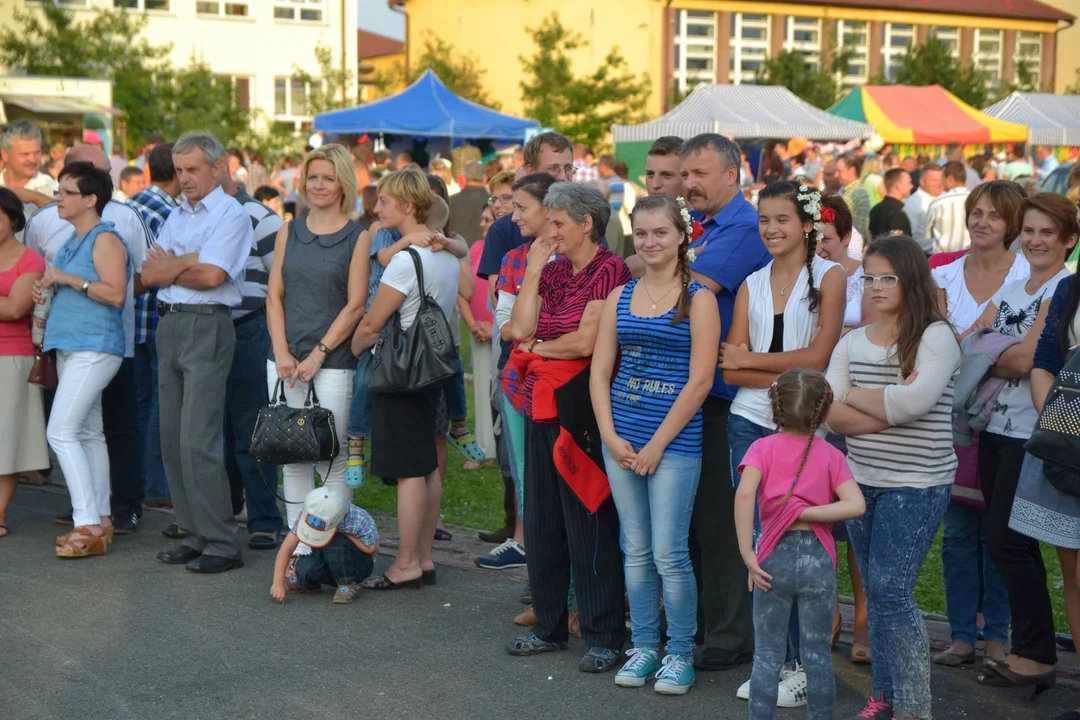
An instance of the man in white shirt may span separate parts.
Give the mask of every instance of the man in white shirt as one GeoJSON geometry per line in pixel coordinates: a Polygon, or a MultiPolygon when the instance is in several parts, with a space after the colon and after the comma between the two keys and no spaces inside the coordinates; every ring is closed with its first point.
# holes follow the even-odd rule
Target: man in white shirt
{"type": "Polygon", "coordinates": [[[929,213],[929,207],[932,201],[943,193],[943,177],[942,168],[933,163],[929,163],[920,171],[919,188],[908,199],[904,205],[904,211],[910,222],[913,238],[920,243],[922,248],[929,256],[933,251],[932,239],[928,237],[929,213]]]}
{"type": "MultiPolygon", "coordinates": [[[[102,419],[110,465],[111,507],[116,534],[128,534],[136,530],[137,516],[141,514],[140,487],[141,483],[136,422],[136,391],[134,361],[135,312],[134,298],[143,292],[141,269],[152,240],[152,235],[138,212],[123,204],[110,199],[102,215],[102,219],[115,225],[115,230],[129,251],[134,269],[122,311],[122,320],[125,336],[125,351],[121,367],[102,394],[102,419]]],[[[23,239],[26,246],[43,256],[48,266],[52,266],[58,252],[74,234],[74,228],[69,222],[59,217],[55,203],[50,203],[33,214],[27,222],[23,239]]],[[[68,152],[64,163],[89,162],[108,172],[110,166],[109,158],[99,148],[89,145],[78,145],[68,152]]],[[[62,516],[57,521],[64,522],[67,516],[62,516]]]]}
{"type": "Polygon", "coordinates": [[[932,252],[936,253],[957,251],[969,247],[970,239],[966,222],[966,202],[969,192],[966,186],[966,169],[962,162],[948,162],[942,170],[945,192],[930,203],[928,211],[927,240],[932,241],[932,252]]]}
{"type": "Polygon", "coordinates": [[[157,559],[168,564],[184,564],[192,572],[219,573],[243,566],[223,454],[226,386],[235,348],[235,331],[229,311],[241,305],[245,264],[253,242],[252,224],[245,210],[222,190],[217,179],[226,166],[225,151],[212,134],[195,132],[182,135],[173,146],[174,167],[186,201],[170,213],[142,269],[146,284],[159,287],[158,308],[161,317],[156,336],[159,364],[160,422],[163,460],[178,525],[189,533],[179,548],[160,553],[157,559]]]}
{"type": "MultiPolygon", "coordinates": [[[[52,203],[59,184],[48,174],[40,171],[42,156],[42,136],[38,128],[28,121],[16,121],[7,125],[0,133],[0,180],[0,187],[5,187],[12,190],[24,205],[24,214],[28,218],[39,208],[52,203]]],[[[21,239],[23,233],[17,233],[16,238],[21,239]]]]}

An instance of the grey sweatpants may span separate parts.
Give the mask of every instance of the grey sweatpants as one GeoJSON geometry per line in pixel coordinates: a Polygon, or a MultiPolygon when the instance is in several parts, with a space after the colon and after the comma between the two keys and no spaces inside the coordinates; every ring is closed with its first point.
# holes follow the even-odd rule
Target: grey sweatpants
{"type": "Polygon", "coordinates": [[[807,675],[808,719],[813,720],[832,720],[835,695],[835,682],[830,643],[836,600],[836,572],[828,553],[812,531],[791,531],[784,535],[762,564],[762,570],[772,576],[770,591],[754,590],[755,653],[750,688],[749,717],[753,720],[769,720],[773,718],[778,695],[778,681],[787,650],[789,622],[793,603],[797,598],[799,617],[801,658],[807,675]]]}
{"type": "Polygon", "coordinates": [[[203,313],[169,313],[162,317],[157,329],[156,342],[159,359],[159,390],[162,457],[178,525],[189,532],[184,544],[209,556],[237,558],[241,555],[238,530],[232,511],[230,489],[224,463],[224,408],[227,382],[235,347],[235,330],[228,312],[203,313]]]}

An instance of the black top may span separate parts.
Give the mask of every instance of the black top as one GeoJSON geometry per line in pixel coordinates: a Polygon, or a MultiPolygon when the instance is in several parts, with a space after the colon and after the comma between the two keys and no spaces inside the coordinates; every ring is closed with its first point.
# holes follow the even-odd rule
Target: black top
{"type": "Polygon", "coordinates": [[[904,203],[897,199],[890,197],[886,197],[870,211],[869,224],[870,240],[888,235],[892,232],[898,230],[910,236],[912,232],[909,219],[904,210],[904,203]]]}
{"type": "Polygon", "coordinates": [[[784,326],[784,317],[783,313],[774,314],[774,322],[772,340],[768,352],[773,353],[784,352],[783,344],[784,326]]]}

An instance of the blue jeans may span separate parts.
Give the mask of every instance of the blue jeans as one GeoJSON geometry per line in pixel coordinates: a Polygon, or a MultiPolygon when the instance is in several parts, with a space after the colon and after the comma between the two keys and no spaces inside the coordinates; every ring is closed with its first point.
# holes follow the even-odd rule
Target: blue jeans
{"type": "Polygon", "coordinates": [[[867,601],[874,695],[883,694],[886,702],[922,718],[931,717],[930,666],[928,639],[924,621],[913,596],[915,582],[950,502],[950,485],[943,485],[926,488],[904,486],[885,488],[859,484],[866,502],[865,516],[847,522],[848,533],[862,575],[867,601]]]}
{"type": "Polygon", "coordinates": [[[277,504],[278,465],[257,462],[249,453],[251,439],[259,410],[269,403],[266,379],[266,361],[269,349],[269,337],[265,317],[251,319],[235,327],[236,341],[232,364],[226,384],[225,425],[225,463],[231,486],[241,487],[246,501],[249,533],[259,532],[278,533],[283,527],[283,520],[277,504]]]}
{"type": "Polygon", "coordinates": [[[142,472],[141,482],[145,500],[149,502],[170,499],[170,493],[163,466],[160,435],[160,416],[158,398],[158,362],[155,341],[152,339],[146,343],[134,347],[134,369],[136,400],[136,422],[138,462],[142,472]]]}
{"type": "Polygon", "coordinates": [[[987,510],[956,502],[950,502],[945,514],[942,559],[948,617],[953,642],[961,642],[974,645],[976,641],[976,616],[981,607],[984,619],[984,637],[986,641],[1005,643],[1008,637],[1010,618],[1010,605],[1006,587],[988,552],[987,538],[988,528],[987,510]]]}
{"type": "Polygon", "coordinates": [[[300,555],[295,568],[297,581],[300,586],[308,589],[317,588],[323,585],[334,585],[339,586],[359,583],[371,575],[374,567],[374,558],[362,551],[342,533],[338,532],[324,548],[312,548],[309,554],[300,555]]]}
{"type": "Polygon", "coordinates": [[[661,580],[667,621],[668,642],[666,648],[668,654],[692,655],[695,648],[694,638],[697,627],[697,587],[689,555],[689,527],[700,474],[701,459],[665,453],[652,476],[640,476],[621,467],[603,447],[604,459],[612,493],[618,512],[625,581],[629,602],[634,646],[660,649],[659,600],[661,580]]]}
{"type": "Polygon", "coordinates": [[[372,356],[371,352],[365,351],[358,358],[353,380],[353,389],[348,421],[347,433],[348,437],[367,437],[371,435],[372,394],[370,390],[372,356]]]}
{"type": "MultiPolygon", "coordinates": [[[[461,361],[459,359],[459,373],[452,379],[444,384],[443,389],[449,419],[453,422],[464,422],[467,418],[467,402],[461,361]]],[[[442,428],[440,432],[445,433],[448,428],[442,428]]]]}

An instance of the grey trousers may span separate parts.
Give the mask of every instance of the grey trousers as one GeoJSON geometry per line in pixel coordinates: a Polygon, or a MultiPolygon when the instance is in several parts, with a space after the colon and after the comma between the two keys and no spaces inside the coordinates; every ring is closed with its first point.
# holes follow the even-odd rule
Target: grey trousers
{"type": "Polygon", "coordinates": [[[754,607],[755,651],[750,690],[749,711],[750,720],[772,720],[778,695],[778,682],[788,645],[789,622],[793,603],[797,598],[799,616],[801,657],[807,676],[808,720],[832,720],[835,695],[835,681],[830,644],[836,600],[836,571],[827,552],[812,531],[791,531],[784,535],[762,564],[762,570],[772,576],[770,591],[754,590],[754,607]]]}
{"type": "Polygon", "coordinates": [[[157,329],[156,340],[159,359],[159,390],[162,457],[178,525],[189,532],[184,544],[207,555],[234,558],[240,557],[240,539],[232,511],[230,489],[224,462],[224,408],[227,382],[235,346],[234,326],[228,312],[216,312],[211,314],[171,313],[162,317],[157,329]]]}

